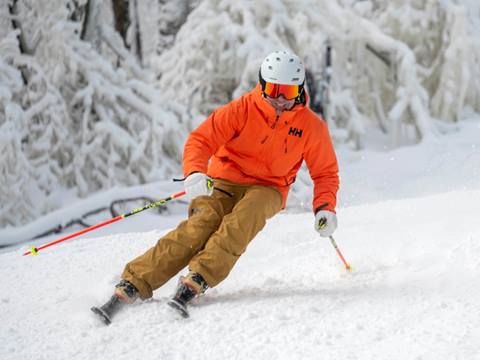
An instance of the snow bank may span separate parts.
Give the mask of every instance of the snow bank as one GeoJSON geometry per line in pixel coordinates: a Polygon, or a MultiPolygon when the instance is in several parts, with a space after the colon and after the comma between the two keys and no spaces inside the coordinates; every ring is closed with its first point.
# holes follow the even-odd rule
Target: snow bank
{"type": "MultiPolygon", "coordinates": [[[[101,192],[86,199],[80,200],[76,199],[70,204],[48,214],[24,226],[16,227],[7,227],[0,230],[0,246],[5,246],[17,244],[28,241],[56,227],[63,227],[74,219],[81,219],[83,215],[102,208],[109,208],[114,201],[125,199],[129,199],[142,197],[146,198],[150,198],[154,201],[167,197],[184,189],[181,185],[170,182],[157,182],[146,185],[125,188],[119,187],[114,187],[107,191],[101,192]]],[[[92,225],[113,217],[110,211],[106,210],[100,212],[100,217],[94,217],[86,221],[93,221],[92,225]]],[[[65,235],[79,229],[73,227],[66,230],[63,234],[65,235]]],[[[168,208],[176,208],[170,202],[168,208]]],[[[132,204],[132,208],[126,210],[122,213],[128,212],[134,208],[132,204]]],[[[64,236],[60,233],[55,236],[57,238],[64,236]]],[[[139,216],[145,216],[145,212],[143,214],[139,216]]]]}

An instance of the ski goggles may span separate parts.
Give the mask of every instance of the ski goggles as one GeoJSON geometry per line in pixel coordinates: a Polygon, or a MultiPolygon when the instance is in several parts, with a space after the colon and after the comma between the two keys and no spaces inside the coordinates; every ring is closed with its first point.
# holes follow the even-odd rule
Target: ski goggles
{"type": "Polygon", "coordinates": [[[292,100],[300,95],[300,85],[289,85],[277,84],[266,82],[264,89],[264,93],[268,96],[272,98],[277,98],[281,95],[288,100],[292,100]]]}

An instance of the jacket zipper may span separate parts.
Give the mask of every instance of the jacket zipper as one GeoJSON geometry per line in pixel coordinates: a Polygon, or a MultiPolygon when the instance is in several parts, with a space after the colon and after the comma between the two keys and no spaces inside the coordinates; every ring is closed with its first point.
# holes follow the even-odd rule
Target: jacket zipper
{"type": "MultiPolygon", "coordinates": [[[[270,125],[271,129],[275,130],[275,129],[279,119],[280,115],[276,115],[275,120],[271,126],[270,125]]],[[[263,146],[262,149],[260,159],[264,161],[265,161],[265,154],[266,150],[263,146]]],[[[265,137],[261,140],[261,144],[264,145],[267,141],[269,139],[270,135],[265,135],[265,137]]],[[[273,138],[275,138],[275,131],[274,132],[272,135],[273,138]]]]}
{"type": "Polygon", "coordinates": [[[279,119],[279,115],[276,115],[275,121],[272,125],[271,128],[274,129],[275,129],[275,128],[277,124],[279,119]]]}
{"type": "MultiPolygon", "coordinates": [[[[274,122],[271,126],[270,125],[271,129],[275,129],[277,122],[278,124],[279,115],[276,115],[276,117],[274,122]]],[[[266,135],[261,141],[261,143],[262,145],[266,143],[266,142],[269,137],[269,135],[266,135]]]]}

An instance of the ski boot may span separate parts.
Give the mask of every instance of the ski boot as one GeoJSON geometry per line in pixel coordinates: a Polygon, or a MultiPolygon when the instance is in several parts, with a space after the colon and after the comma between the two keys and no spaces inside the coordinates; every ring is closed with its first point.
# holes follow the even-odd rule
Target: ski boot
{"type": "Polygon", "coordinates": [[[112,317],[123,307],[128,304],[133,304],[138,297],[138,291],[133,284],[125,280],[121,280],[115,287],[115,290],[109,301],[99,308],[97,307],[92,307],[91,309],[99,318],[105,325],[109,325],[112,321],[112,317]]]}
{"type": "Polygon", "coordinates": [[[208,285],[201,275],[195,272],[190,271],[186,277],[181,276],[179,281],[175,295],[166,303],[179,312],[182,317],[186,318],[190,317],[186,305],[194,298],[199,295],[204,293],[207,289],[208,285]]]}

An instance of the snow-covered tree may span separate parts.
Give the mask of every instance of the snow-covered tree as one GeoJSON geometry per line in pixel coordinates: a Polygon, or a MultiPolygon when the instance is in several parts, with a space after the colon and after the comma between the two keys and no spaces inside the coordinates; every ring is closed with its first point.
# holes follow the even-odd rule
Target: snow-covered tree
{"type": "MultiPolygon", "coordinates": [[[[134,56],[124,47],[120,35],[110,26],[98,21],[93,25],[98,31],[93,42],[80,40],[80,23],[70,21],[70,8],[62,1],[39,1],[26,5],[24,13],[20,7],[16,15],[21,28],[10,33],[0,44],[0,77],[7,82],[0,96],[0,129],[2,133],[2,191],[0,201],[4,215],[0,217],[0,225],[18,225],[61,205],[62,200],[57,194],[72,188],[76,196],[85,197],[95,191],[109,188],[116,184],[131,185],[167,177],[178,170],[182,142],[178,134],[186,135],[182,122],[183,113],[161,106],[162,94],[153,86],[148,73],[140,68],[134,56]],[[19,31],[27,35],[28,51],[22,53],[19,44],[19,31]],[[19,207],[14,215],[7,215],[9,209],[19,203],[30,204],[23,208],[19,207]],[[118,58],[122,64],[117,68],[118,58]]],[[[94,19],[104,15],[89,13],[94,19]]]]}
{"type": "MultiPolygon", "coordinates": [[[[333,57],[330,122],[333,128],[344,129],[357,148],[362,147],[365,126],[378,125],[390,138],[390,146],[397,146],[405,142],[417,141],[437,132],[435,117],[449,122],[457,119],[469,98],[477,98],[478,89],[470,85],[473,80],[466,70],[476,61],[478,50],[469,28],[464,7],[443,1],[394,1],[381,3],[370,1],[302,1],[271,1],[243,2],[223,1],[203,1],[190,15],[188,20],[178,33],[174,46],[154,61],[156,71],[160,77],[160,87],[165,88],[168,97],[206,113],[250,88],[256,81],[260,61],[269,51],[280,48],[289,48],[298,53],[305,59],[308,68],[317,80],[322,78],[327,41],[333,47],[333,57]],[[452,100],[452,94],[461,95],[452,100]]],[[[477,107],[475,100],[470,105],[477,107]]]]}
{"type": "MultiPolygon", "coordinates": [[[[467,107],[480,111],[480,37],[479,2],[474,0],[401,0],[385,1],[363,0],[269,0],[247,1],[225,0],[9,0],[0,4],[0,161],[0,226],[19,225],[61,206],[66,191],[73,197],[84,197],[117,184],[130,185],[165,178],[180,171],[182,146],[188,132],[213,110],[249,90],[257,83],[259,66],[265,55],[276,49],[289,48],[305,60],[314,103],[320,101],[335,142],[346,142],[358,150],[365,145],[367,131],[375,127],[384,133],[386,143],[393,147],[420,141],[450,128],[447,124],[459,120],[467,107]],[[331,50],[331,66],[327,68],[327,48],[331,50]],[[17,203],[20,211],[14,215],[9,211],[17,203]]],[[[308,174],[302,171],[293,193],[300,202],[309,202],[301,190],[308,181],[308,174]]]]}

